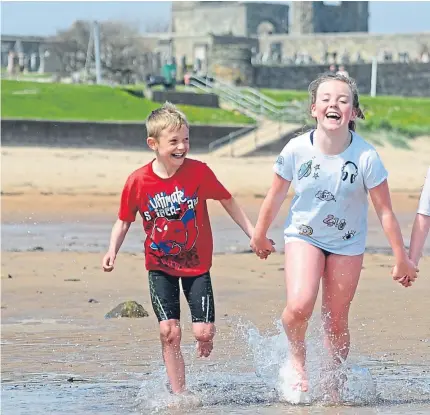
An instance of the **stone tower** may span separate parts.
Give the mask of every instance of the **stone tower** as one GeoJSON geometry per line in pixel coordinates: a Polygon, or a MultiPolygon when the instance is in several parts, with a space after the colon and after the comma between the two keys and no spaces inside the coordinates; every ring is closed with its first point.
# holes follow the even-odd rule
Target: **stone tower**
{"type": "Polygon", "coordinates": [[[364,1],[325,2],[320,1],[308,2],[294,1],[291,6],[290,25],[291,29],[290,34],[297,35],[315,33],[363,32],[368,32],[368,2],[364,1]]]}
{"type": "Polygon", "coordinates": [[[262,32],[273,33],[288,33],[288,24],[289,6],[281,3],[267,3],[236,1],[176,1],[172,3],[172,24],[174,32],[185,36],[207,35],[209,32],[215,35],[250,36],[256,36],[262,32]]]}
{"type": "Polygon", "coordinates": [[[314,2],[294,1],[291,3],[290,14],[290,33],[294,35],[306,34],[315,33],[314,22],[314,2]]]}

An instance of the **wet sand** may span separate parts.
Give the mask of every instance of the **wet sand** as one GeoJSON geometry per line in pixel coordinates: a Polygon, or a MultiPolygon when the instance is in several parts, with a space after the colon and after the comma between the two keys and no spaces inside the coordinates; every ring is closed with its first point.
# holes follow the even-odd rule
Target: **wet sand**
{"type": "MultiPolygon", "coordinates": [[[[95,253],[76,253],[20,252],[2,254],[2,374],[3,380],[22,374],[49,372],[79,375],[85,377],[107,373],[115,377],[128,372],[141,371],[147,360],[157,360],[159,356],[157,325],[150,303],[146,273],[141,255],[125,254],[119,256],[115,271],[109,274],[100,272],[100,255],[95,253]],[[105,320],[104,315],[119,303],[128,300],[138,301],[149,311],[150,318],[136,319],[105,320]]],[[[366,255],[361,281],[351,312],[351,326],[354,354],[380,359],[384,356],[403,363],[414,361],[430,364],[430,316],[427,305],[430,294],[430,279],[428,274],[430,259],[425,257],[421,265],[422,275],[413,288],[405,289],[390,279],[389,271],[394,262],[389,255],[366,255]]],[[[249,254],[215,255],[212,274],[216,301],[218,332],[213,360],[230,351],[226,347],[234,334],[228,318],[240,318],[254,323],[261,331],[271,328],[274,320],[279,318],[285,303],[283,275],[283,255],[275,254],[265,262],[249,254]]],[[[184,326],[184,344],[190,343],[190,320],[185,302],[183,304],[184,326]]]]}
{"type": "MultiPolygon", "coordinates": [[[[2,148],[2,157],[2,380],[8,382],[25,381],[40,373],[87,378],[125,379],[150,373],[161,365],[156,320],[150,307],[146,273],[140,247],[140,223],[137,222],[127,249],[119,255],[115,271],[111,274],[103,274],[100,268],[101,256],[108,243],[103,237],[109,234],[118,207],[119,193],[128,173],[153,157],[148,153],[76,150],[2,148]],[[124,300],[136,300],[150,312],[150,318],[106,320],[103,315],[124,300]],[[86,235],[81,230],[97,223],[97,246],[85,246],[86,235]],[[43,234],[42,244],[24,235],[27,230],[37,233],[39,228],[43,234]],[[67,227],[67,243],[61,242],[55,224],[67,227]],[[27,251],[41,245],[38,252],[27,251]]],[[[366,256],[358,292],[351,309],[352,356],[402,364],[420,363],[428,370],[430,366],[430,317],[427,304],[430,293],[430,258],[424,258],[420,265],[420,278],[412,288],[406,289],[393,282],[389,274],[393,261],[393,256],[369,252],[366,256]]],[[[234,246],[239,251],[247,251],[247,242],[217,203],[209,203],[217,250],[212,271],[216,299],[218,332],[214,352],[208,362],[227,361],[233,357],[240,359],[246,345],[237,333],[237,319],[249,321],[261,330],[273,330],[273,322],[278,319],[285,304],[282,253],[277,253],[264,262],[249,253],[234,253],[234,246]]],[[[406,242],[408,241],[420,191],[428,165],[429,138],[413,141],[413,150],[399,150],[388,147],[378,149],[390,173],[393,205],[401,223],[406,242]]],[[[239,200],[252,219],[257,217],[259,207],[270,183],[272,158],[232,159],[213,159],[208,156],[201,156],[239,200]]],[[[368,246],[390,251],[371,206],[368,246]]],[[[281,229],[288,207],[287,202],[272,229],[282,252],[281,229]]],[[[184,346],[193,347],[188,311],[184,302],[184,346]]],[[[197,360],[195,365],[208,365],[197,360]]]]}

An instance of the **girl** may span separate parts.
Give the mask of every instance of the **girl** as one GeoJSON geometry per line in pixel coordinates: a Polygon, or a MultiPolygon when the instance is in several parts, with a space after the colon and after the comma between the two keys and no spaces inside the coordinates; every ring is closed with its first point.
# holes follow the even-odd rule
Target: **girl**
{"type": "MultiPolygon", "coordinates": [[[[250,246],[257,255],[263,256],[272,246],[265,234],[278,212],[293,182],[295,193],[284,230],[285,246],[285,276],[287,296],[287,304],[282,315],[282,322],[290,343],[291,354],[289,365],[295,380],[289,384],[290,390],[304,392],[308,391],[308,382],[305,369],[305,335],[318,293],[320,280],[322,276],[322,311],[325,334],[325,343],[334,364],[338,364],[348,357],[350,342],[348,326],[348,312],[357,287],[362,266],[367,229],[368,203],[368,191],[397,262],[392,272],[394,280],[399,280],[407,275],[412,282],[416,277],[416,268],[406,253],[399,225],[392,209],[386,171],[375,149],[355,132],[355,118],[365,119],[360,107],[356,84],[351,78],[329,73],[321,76],[310,84],[311,115],[316,121],[316,129],[293,139],[285,146],[275,163],[272,185],[262,205],[250,246]]],[[[289,400],[287,393],[283,398],[289,400]]]]}
{"type": "Polygon", "coordinates": [[[422,252],[430,227],[430,167],[429,167],[423,189],[421,195],[418,209],[413,226],[411,235],[409,256],[412,262],[418,266],[418,265],[422,252]]]}

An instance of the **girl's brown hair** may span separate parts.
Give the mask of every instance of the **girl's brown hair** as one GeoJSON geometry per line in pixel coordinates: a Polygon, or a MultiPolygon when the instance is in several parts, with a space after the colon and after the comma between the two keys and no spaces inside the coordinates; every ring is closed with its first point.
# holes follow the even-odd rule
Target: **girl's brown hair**
{"type": "MultiPolygon", "coordinates": [[[[339,74],[329,73],[325,73],[321,75],[309,85],[308,91],[310,96],[310,105],[315,104],[316,99],[317,91],[319,87],[323,82],[335,80],[343,82],[347,84],[350,88],[352,93],[353,99],[353,107],[355,111],[357,118],[365,120],[364,114],[360,107],[358,91],[357,86],[355,80],[349,77],[339,74]]],[[[356,125],[354,120],[349,122],[348,128],[354,132],[356,125]]]]}

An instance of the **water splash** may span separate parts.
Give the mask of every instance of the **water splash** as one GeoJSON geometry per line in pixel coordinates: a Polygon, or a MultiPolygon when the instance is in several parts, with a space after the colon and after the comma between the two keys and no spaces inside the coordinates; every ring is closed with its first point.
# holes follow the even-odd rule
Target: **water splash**
{"type": "MultiPolygon", "coordinates": [[[[240,360],[231,359],[207,365],[197,365],[192,356],[193,347],[183,348],[184,360],[189,363],[186,367],[187,386],[203,407],[265,405],[279,402],[281,384],[279,377],[280,370],[288,357],[288,342],[280,321],[276,321],[273,329],[262,334],[253,324],[238,319],[232,322],[236,328],[235,333],[238,338],[231,341],[230,350],[234,350],[240,344],[242,354],[240,360]]],[[[307,344],[307,367],[311,400],[312,404],[330,402],[327,391],[342,380],[341,401],[353,405],[367,405],[376,402],[376,385],[368,369],[344,364],[335,370],[327,371],[328,357],[323,346],[323,338],[321,328],[315,325],[309,329],[307,344]]],[[[162,412],[169,408],[178,406],[178,399],[169,392],[165,370],[161,368],[142,383],[137,400],[138,409],[143,413],[148,412],[154,413],[162,412]]],[[[182,412],[186,409],[182,406],[182,412]]]]}
{"type": "MultiPolygon", "coordinates": [[[[368,369],[353,364],[345,363],[335,369],[327,370],[330,360],[323,343],[323,328],[313,321],[308,331],[307,342],[307,362],[306,366],[309,384],[311,402],[325,402],[330,401],[329,391],[335,388],[339,388],[339,401],[354,405],[368,405],[377,402],[376,384],[368,369]]],[[[250,327],[248,333],[248,341],[254,357],[254,365],[256,374],[269,386],[274,388],[281,392],[285,386],[279,376],[283,371],[282,367],[288,360],[288,341],[281,322],[275,322],[276,334],[260,334],[256,327],[250,327]]]]}

